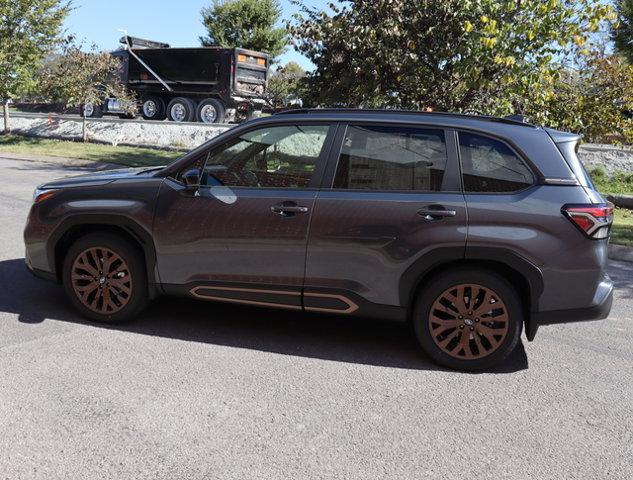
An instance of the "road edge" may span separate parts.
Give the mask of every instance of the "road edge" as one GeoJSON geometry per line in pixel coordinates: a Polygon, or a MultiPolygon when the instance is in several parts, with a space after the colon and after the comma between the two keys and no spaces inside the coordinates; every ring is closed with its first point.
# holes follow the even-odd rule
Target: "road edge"
{"type": "Polygon", "coordinates": [[[633,247],[629,247],[620,245],[610,244],[608,254],[609,259],[628,262],[633,262],[633,247]]]}

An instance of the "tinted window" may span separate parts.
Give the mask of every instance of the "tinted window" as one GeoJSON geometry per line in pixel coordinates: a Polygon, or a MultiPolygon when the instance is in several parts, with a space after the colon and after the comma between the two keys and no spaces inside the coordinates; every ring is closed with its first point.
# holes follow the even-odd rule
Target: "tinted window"
{"type": "Polygon", "coordinates": [[[279,188],[301,188],[308,187],[315,172],[319,157],[330,127],[309,125],[307,126],[284,126],[264,128],[246,133],[231,140],[218,149],[211,152],[206,160],[202,178],[203,185],[216,185],[279,188]]]}
{"type": "Polygon", "coordinates": [[[476,134],[460,132],[459,137],[460,151],[464,188],[466,192],[485,192],[498,193],[519,191],[533,184],[533,176],[530,170],[508,145],[502,142],[476,134]]]}
{"type": "Polygon", "coordinates": [[[344,189],[383,190],[439,191],[441,188],[447,157],[443,130],[400,127],[368,126],[348,126],[343,143],[334,182],[334,188],[344,189]]]}

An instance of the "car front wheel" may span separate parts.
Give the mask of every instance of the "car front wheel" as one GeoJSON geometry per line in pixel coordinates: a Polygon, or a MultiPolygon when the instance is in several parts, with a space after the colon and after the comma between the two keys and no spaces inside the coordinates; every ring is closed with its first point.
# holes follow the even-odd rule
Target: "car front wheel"
{"type": "Polygon", "coordinates": [[[417,299],[412,320],[417,339],[425,351],[435,362],[450,368],[462,370],[475,370],[488,369],[501,363],[515,348],[520,337],[523,321],[521,304],[515,289],[502,277],[492,272],[467,269],[462,269],[441,274],[428,281],[417,299]]]}
{"type": "Polygon", "coordinates": [[[148,302],[147,278],[141,253],[130,243],[119,236],[107,233],[90,234],[77,240],[69,249],[64,261],[62,274],[65,291],[73,304],[84,316],[99,322],[118,323],[132,319],[141,312],[148,302]]]}

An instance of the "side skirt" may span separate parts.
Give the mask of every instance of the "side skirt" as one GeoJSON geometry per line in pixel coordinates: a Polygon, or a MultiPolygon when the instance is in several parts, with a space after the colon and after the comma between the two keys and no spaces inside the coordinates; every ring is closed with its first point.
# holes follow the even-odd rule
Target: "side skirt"
{"type": "Polygon", "coordinates": [[[163,289],[166,294],[191,297],[202,300],[275,308],[318,313],[379,318],[397,321],[407,321],[407,312],[405,308],[372,303],[351,292],[340,290],[328,290],[307,288],[303,291],[296,287],[291,287],[247,284],[196,283],[185,285],[164,284],[163,289]]]}

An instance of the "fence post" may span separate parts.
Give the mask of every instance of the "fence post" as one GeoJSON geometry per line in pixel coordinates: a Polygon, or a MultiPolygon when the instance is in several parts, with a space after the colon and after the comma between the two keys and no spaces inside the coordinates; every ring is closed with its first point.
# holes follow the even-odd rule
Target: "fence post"
{"type": "Polygon", "coordinates": [[[6,133],[10,133],[11,131],[10,123],[9,108],[9,100],[6,100],[3,106],[4,114],[4,132],[6,133]]]}

